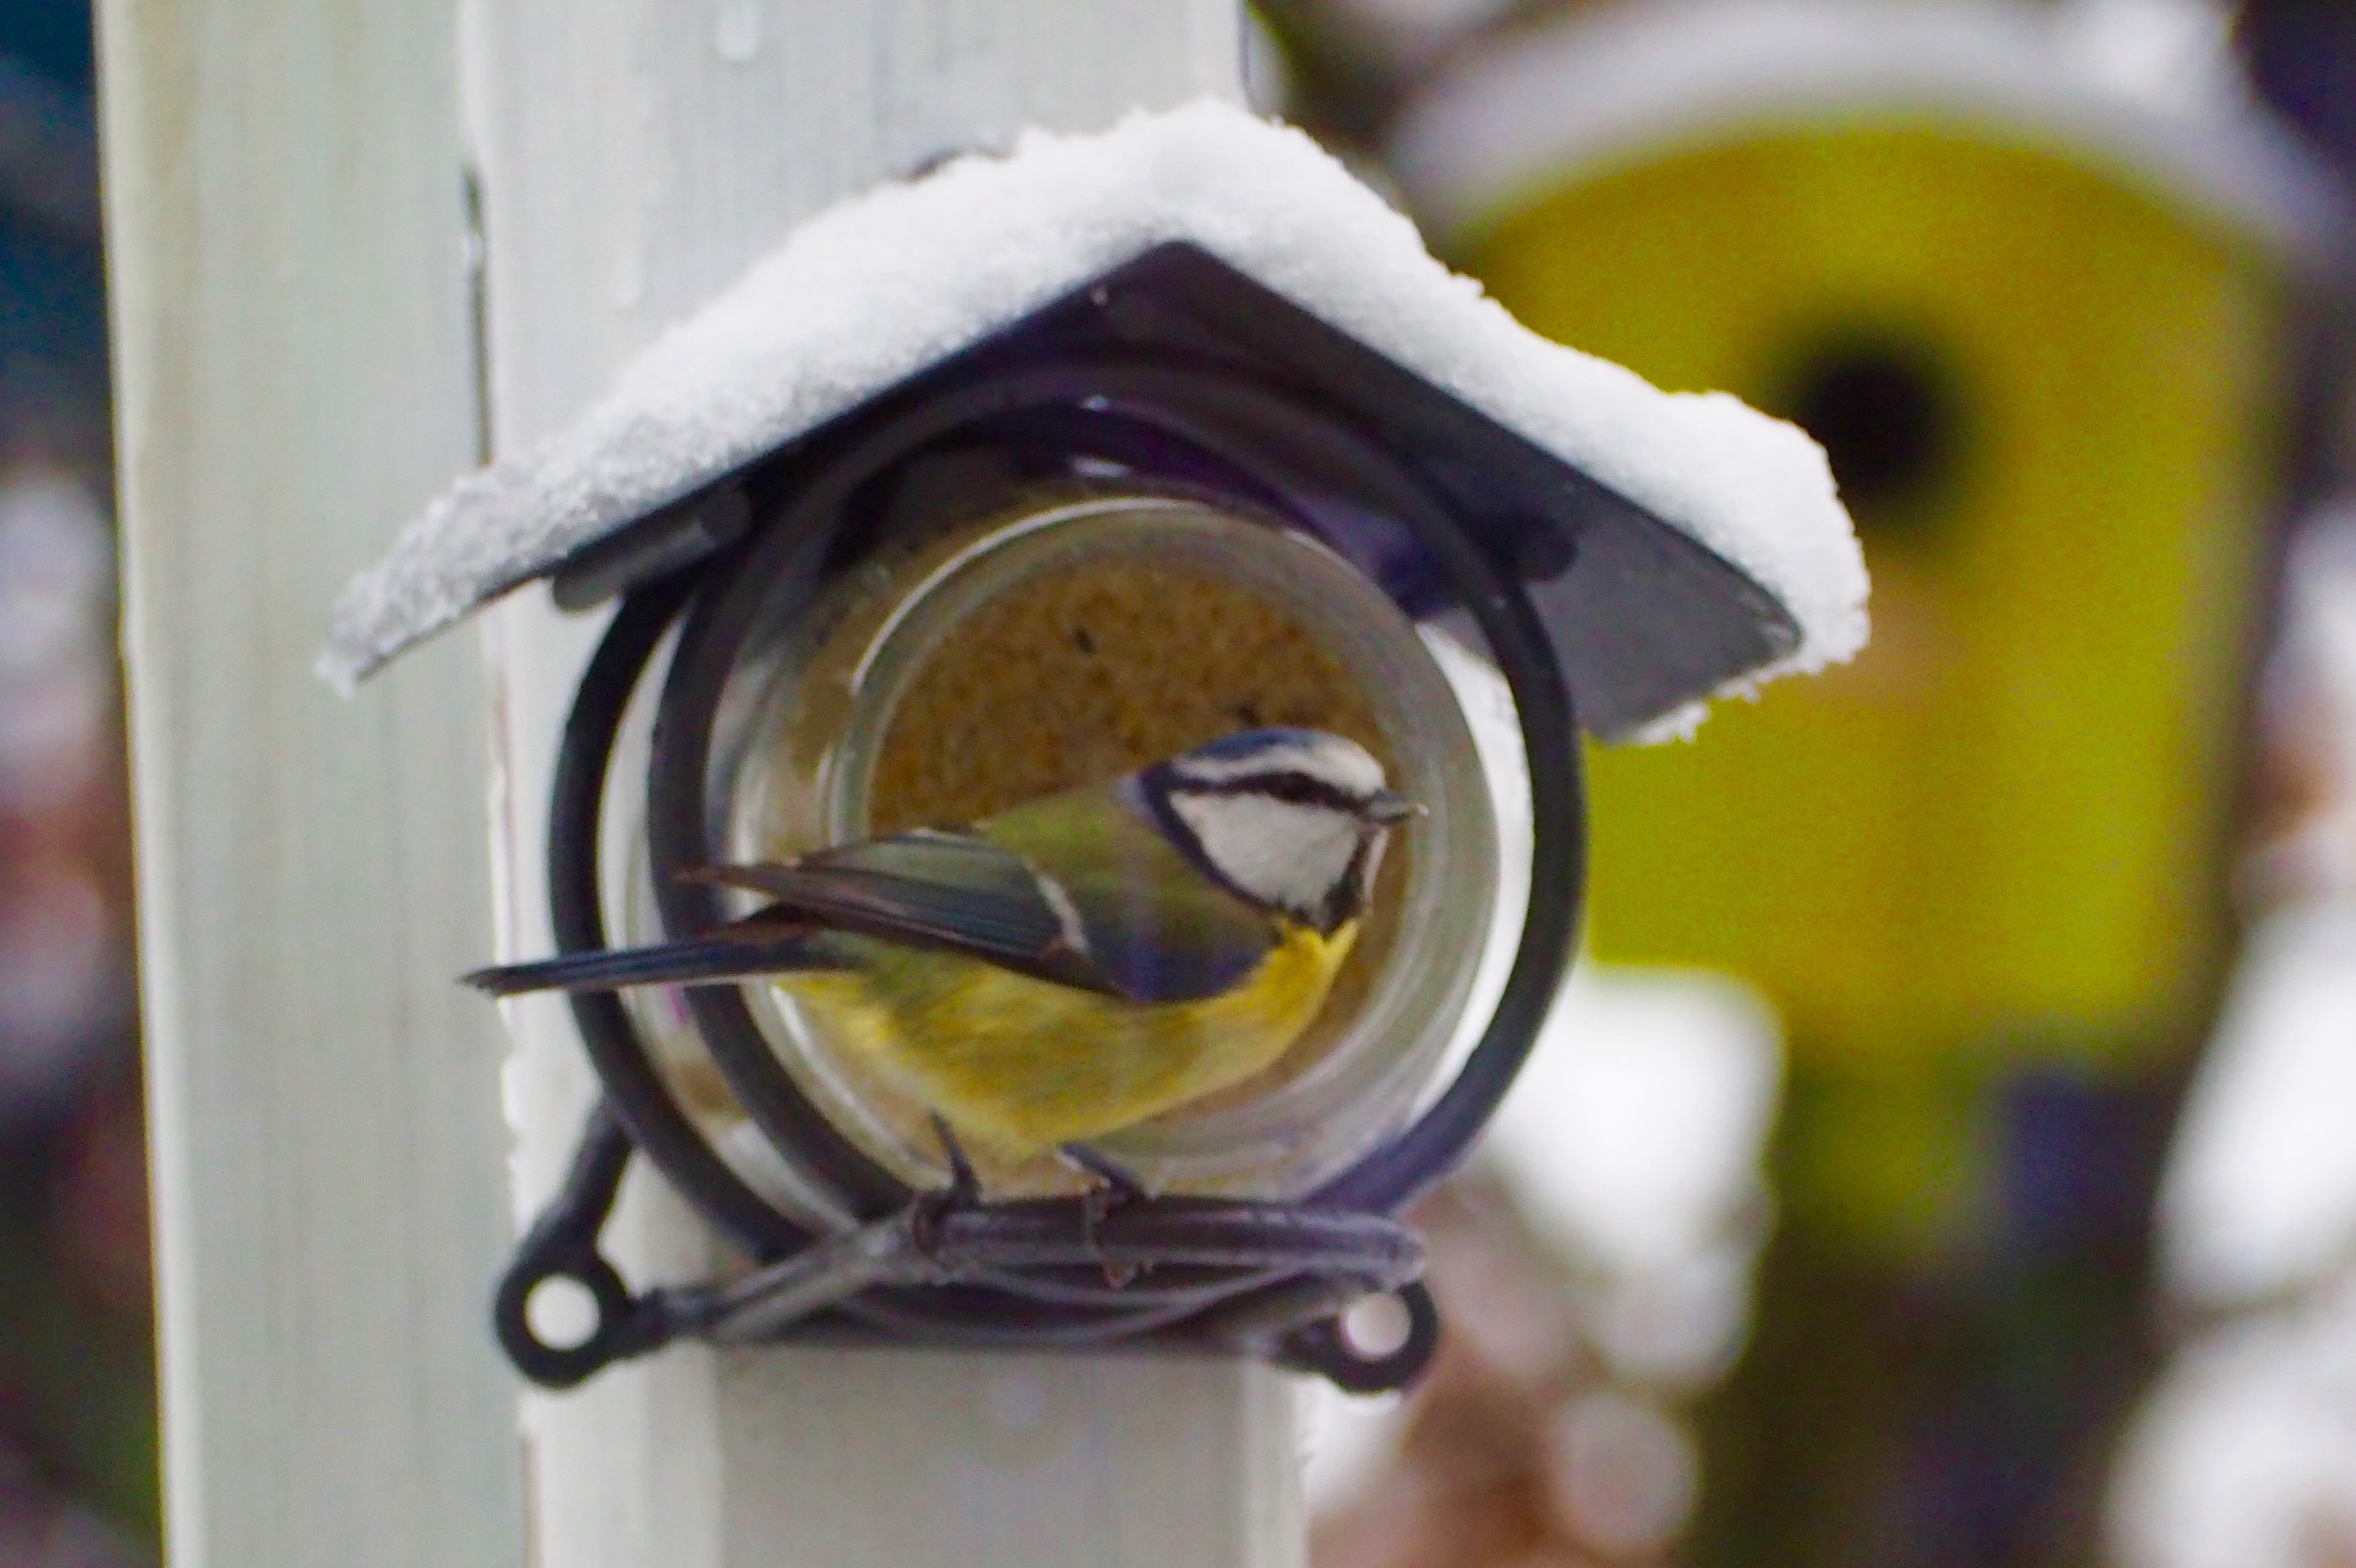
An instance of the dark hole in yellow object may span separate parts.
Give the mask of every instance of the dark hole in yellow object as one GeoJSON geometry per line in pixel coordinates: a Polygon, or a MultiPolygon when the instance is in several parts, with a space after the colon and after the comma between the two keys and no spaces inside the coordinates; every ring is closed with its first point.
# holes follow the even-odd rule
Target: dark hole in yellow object
{"type": "Polygon", "coordinates": [[[1932,345],[1897,334],[1872,333],[1832,337],[1800,353],[1783,381],[1778,411],[1805,429],[1826,450],[1842,498],[1865,532],[1896,535],[1922,532],[1934,521],[1959,472],[1965,435],[1962,403],[1952,374],[1932,345]]]}

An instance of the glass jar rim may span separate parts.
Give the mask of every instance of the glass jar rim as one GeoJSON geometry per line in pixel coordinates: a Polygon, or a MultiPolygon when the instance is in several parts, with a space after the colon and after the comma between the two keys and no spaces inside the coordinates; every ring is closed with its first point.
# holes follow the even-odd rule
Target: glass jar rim
{"type": "MultiPolygon", "coordinates": [[[[1190,498],[1146,492],[1039,495],[958,529],[903,583],[870,564],[819,596],[867,596],[841,725],[815,792],[824,843],[867,837],[874,766],[910,685],[969,617],[1054,573],[1105,561],[1142,559],[1248,593],[1299,621],[1366,699],[1408,788],[1430,811],[1416,829],[1394,944],[1340,1041],[1296,1074],[1215,1110],[1183,1107],[1099,1141],[1156,1188],[1299,1197],[1355,1163],[1404,1126],[1450,1051],[1490,928],[1499,835],[1478,748],[1456,693],[1421,630],[1355,566],[1299,531],[1190,498]]],[[[743,734],[717,737],[719,814],[731,854],[760,857],[812,844],[780,843],[774,746],[758,738],[784,725],[809,650],[794,650],[794,639],[843,634],[840,604],[768,631],[779,654],[752,661],[770,686],[762,698],[740,707],[743,734]]],[[[907,1137],[908,1116],[879,1116],[769,986],[746,992],[759,1032],[829,1120],[870,1158],[912,1187],[937,1185],[947,1167],[929,1140],[907,1137]]]]}

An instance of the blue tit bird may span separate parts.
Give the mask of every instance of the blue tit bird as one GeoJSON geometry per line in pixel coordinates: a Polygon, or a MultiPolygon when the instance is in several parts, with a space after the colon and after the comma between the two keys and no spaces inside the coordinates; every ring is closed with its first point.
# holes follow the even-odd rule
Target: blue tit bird
{"type": "Polygon", "coordinates": [[[1381,764],[1354,741],[1306,728],[1243,731],[1115,780],[1030,801],[963,830],[925,829],[818,851],[790,862],[701,868],[687,875],[769,897],[757,912],[693,939],[484,970],[466,979],[489,993],[768,981],[814,1014],[826,1031],[898,1076],[960,1135],[1011,1157],[1082,1144],[1248,1079],[1280,1059],[1314,1021],[1354,944],[1388,832],[1420,807],[1387,786],[1381,764]]]}

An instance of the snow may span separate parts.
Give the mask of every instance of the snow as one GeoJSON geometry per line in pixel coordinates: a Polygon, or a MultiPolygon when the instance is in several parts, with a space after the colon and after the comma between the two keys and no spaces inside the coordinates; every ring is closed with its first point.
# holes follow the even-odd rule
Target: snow
{"type": "Polygon", "coordinates": [[[319,672],[342,691],[403,648],[594,541],[710,481],[1161,242],[1188,240],[1652,510],[1742,568],[1791,610],[1804,634],[1792,657],[1742,683],[1847,659],[1866,639],[1866,570],[1822,453],[1804,434],[1720,394],[1664,394],[1626,370],[1544,340],[1428,255],[1414,228],[1302,134],[1209,100],[1082,136],[1028,133],[1011,157],[965,157],[920,180],[881,188],[821,212],[712,304],[652,345],[577,424],[541,445],[458,480],[401,533],[385,560],[351,584],[336,603],[319,672]]]}
{"type": "Polygon", "coordinates": [[[1486,1149],[1508,1176],[1533,1219],[1557,1234],[1566,1250],[1630,1276],[1674,1268],[1711,1251],[1764,1190],[1761,1162],[1781,1090],[1781,1034],[1769,1008],[1740,983],[1707,972],[1625,969],[1582,962],[1558,995],[1528,1061],[1488,1130],[1486,1149]]]}
{"type": "Polygon", "coordinates": [[[2309,1301],[2211,1330],[2175,1355],[2124,1439],[2105,1504],[2108,1558],[2122,1568],[2299,1568],[2344,1561],[2356,1543],[2356,1283],[2343,1281],[2309,1301]]]}
{"type": "Polygon", "coordinates": [[[2344,1262],[2356,1247],[2356,1139],[2349,1136],[2349,1112],[2356,1104],[2356,902],[2323,900],[2278,911],[2253,934],[2240,962],[2218,1031],[2190,1090],[2159,1197],[2159,1235],[2164,1278],[2173,1294],[2202,1306],[2228,1305],[2292,1289],[2344,1262]]]}
{"type": "Polygon", "coordinates": [[[2247,939],[2216,1033],[2188,1095],[2158,1205],[2160,1274],[2176,1318],[2208,1326],[2175,1353],[2123,1444],[2107,1505],[2112,1559],[2126,1568],[2285,1568],[2346,1560],[2356,1548],[2356,1143],[2347,1136],[2347,1109],[2356,1101],[2356,513],[2342,510],[2310,522],[2289,562],[2286,629],[2269,672],[2265,724],[2269,746],[2304,768],[2299,792],[2309,807],[2244,866],[2244,892],[2279,901],[2247,939]]]}
{"type": "Polygon", "coordinates": [[[2289,561],[2286,632],[2269,671],[2265,724],[2272,750],[2300,758],[2307,810],[2244,864],[2244,889],[2282,901],[2248,937],[2215,1036],[2190,1089],[2159,1197],[2159,1248],[2166,1283],[2184,1301],[2212,1309],[2300,1288],[2356,1256],[2356,1141],[2347,1134],[2347,1108],[2356,1104],[2356,512],[2344,509],[2311,522],[2289,561]]]}
{"type": "Polygon", "coordinates": [[[1395,129],[1385,156],[1415,212],[1447,238],[1470,232],[1569,171],[1620,167],[1774,126],[1945,124],[2090,165],[2203,212],[2318,271],[2335,274],[2343,265],[2350,217],[2346,188],[2295,138],[2235,102],[2222,23],[2196,0],[2079,0],[2053,6],[1973,0],[1919,0],[1901,6],[1859,0],[1659,0],[1644,5],[1586,8],[1465,55],[1423,91],[1395,129]]]}
{"type": "MultiPolygon", "coordinates": [[[[1741,983],[1708,972],[1600,966],[1582,961],[1559,993],[1527,1063],[1485,1135],[1482,1153],[1553,1259],[1580,1265],[1580,1319],[1614,1375],[1655,1388],[1698,1390],[1724,1373],[1748,1329],[1751,1262],[1764,1236],[1764,1150],[1780,1096],[1783,1063],[1779,1025],[1762,1000],[1741,983]]],[[[1381,1478],[1408,1420],[1410,1407],[1393,1395],[1368,1400],[1311,1384],[1303,1406],[1307,1496],[1313,1514],[1339,1507],[1381,1478]]]]}
{"type": "Polygon", "coordinates": [[[2286,570],[2286,625],[2263,684],[2261,720],[2270,748],[2285,757],[2301,777],[2297,788],[2307,808],[2254,851],[2242,873],[2245,892],[2265,898],[2333,897],[2356,901],[2356,498],[2343,501],[2302,529],[2286,570]]]}
{"type": "Polygon", "coordinates": [[[1765,1148],[1780,1097],[1783,1066],[1780,1029],[1771,1008],[1740,983],[1710,972],[1581,964],[1559,993],[1528,1062],[1487,1132],[1483,1153],[1554,1253],[1581,1265],[1586,1321],[1596,1348],[1618,1376],[1661,1386],[1700,1388],[1724,1374],[1748,1330],[1752,1262],[1766,1232],[1765,1148]]]}

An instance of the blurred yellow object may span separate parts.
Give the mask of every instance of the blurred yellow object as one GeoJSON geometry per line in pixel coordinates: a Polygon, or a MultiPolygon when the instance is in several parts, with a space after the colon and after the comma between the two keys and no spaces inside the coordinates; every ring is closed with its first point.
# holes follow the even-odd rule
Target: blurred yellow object
{"type": "Polygon", "coordinates": [[[1816,48],[1788,8],[1664,11],[1657,25],[1633,8],[1610,39],[1589,23],[1447,83],[1397,150],[1405,183],[1451,255],[1526,324],[1677,390],[1725,390],[1807,424],[1827,446],[1874,575],[1872,646],[1849,668],[1716,712],[1692,747],[1596,752],[1590,942],[1601,960],[1720,967],[1762,986],[1786,1014],[1796,1070],[1817,1078],[1838,1134],[1801,1138],[1788,1176],[1803,1203],[1847,1208],[1855,1228],[1921,1237],[1940,1223],[1972,1154],[1959,1091],[1990,1071],[2034,1060],[2107,1072],[2185,1046],[2211,1001],[2223,947],[2224,847],[2237,778],[2237,728],[2266,556],[2283,503],[2298,296],[2279,235],[2249,220],[2266,194],[2218,177],[2219,147],[2195,143],[2180,181],[2159,151],[2135,166],[2133,116],[2056,87],[2010,7],[1943,7],[1924,20],[1815,6],[1816,48]]]}
{"type": "Polygon", "coordinates": [[[2269,275],[2158,201],[2050,155],[1931,130],[1863,129],[1760,136],[1567,188],[1497,224],[1463,255],[1472,270],[1524,321],[1676,388],[1722,388],[1790,414],[1821,377],[1916,374],[1946,431],[1919,480],[1887,497],[1849,486],[1875,575],[1875,641],[1854,666],[1719,713],[1695,747],[1598,752],[1593,941],[1601,958],[1725,966],[1765,984],[1791,1012],[1801,1050],[1869,1053],[1954,1043],[2019,1024],[2060,1023],[2090,1051],[2146,1040],[2204,973],[2219,936],[2211,904],[2257,558],[2271,508],[2284,318],[2269,275]]]}

